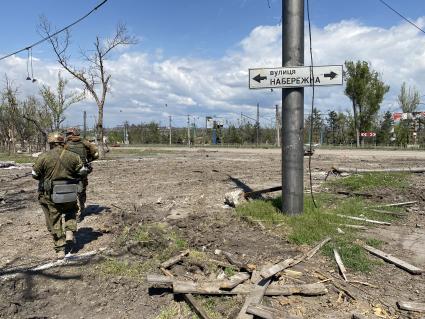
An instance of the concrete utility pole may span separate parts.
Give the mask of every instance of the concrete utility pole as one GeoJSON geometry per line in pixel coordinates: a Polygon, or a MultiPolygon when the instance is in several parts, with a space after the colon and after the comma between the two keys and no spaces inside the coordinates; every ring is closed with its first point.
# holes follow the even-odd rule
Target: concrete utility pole
{"type": "Polygon", "coordinates": [[[188,115],[187,118],[187,131],[188,145],[190,148],[191,143],[190,142],[190,115],[188,115]]]}
{"type": "Polygon", "coordinates": [[[169,116],[169,145],[173,144],[172,143],[172,118],[170,114],[169,116]]]}
{"type": "Polygon", "coordinates": [[[258,147],[259,144],[259,129],[260,125],[259,118],[259,103],[257,103],[257,111],[256,128],[256,143],[258,147]]]}
{"type": "Polygon", "coordinates": [[[83,113],[83,137],[86,138],[87,128],[87,115],[85,110],[83,113]]]}
{"type": "MultiPolygon", "coordinates": [[[[295,215],[303,213],[303,194],[304,190],[303,177],[303,150],[304,102],[304,88],[284,88],[282,91],[282,211],[290,215],[295,215]]],[[[304,65],[304,0],[282,0],[282,65],[283,67],[304,65]]]]}
{"type": "Polygon", "coordinates": [[[276,137],[276,145],[279,146],[280,146],[280,120],[279,111],[279,107],[276,103],[275,107],[276,109],[275,119],[276,137]]]}

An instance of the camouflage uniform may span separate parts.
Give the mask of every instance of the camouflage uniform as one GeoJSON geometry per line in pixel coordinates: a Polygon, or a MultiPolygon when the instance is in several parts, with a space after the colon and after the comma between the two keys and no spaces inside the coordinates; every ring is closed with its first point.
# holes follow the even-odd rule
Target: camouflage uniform
{"type": "Polygon", "coordinates": [[[78,209],[77,202],[64,203],[60,204],[54,203],[51,199],[51,186],[53,181],[66,180],[72,180],[79,179],[83,166],[81,159],[73,153],[65,150],[62,145],[55,145],[54,148],[40,155],[33,166],[33,177],[39,181],[39,192],[38,199],[45,215],[46,225],[48,230],[53,238],[55,250],[57,252],[64,251],[66,243],[65,232],[70,231],[73,233],[77,230],[76,213],[78,209]],[[64,214],[65,225],[63,225],[62,218],[64,214]]]}
{"type": "MultiPolygon", "coordinates": [[[[90,166],[87,164],[98,158],[98,152],[96,146],[88,141],[81,138],[79,135],[72,135],[67,136],[66,141],[65,149],[66,149],[78,155],[82,161],[85,166],[90,166]]],[[[80,218],[85,208],[85,204],[87,196],[86,192],[88,184],[88,177],[86,176],[81,179],[82,185],[81,191],[79,192],[78,197],[79,212],[80,218]]],[[[90,168],[89,173],[91,168],[90,168]]]]}

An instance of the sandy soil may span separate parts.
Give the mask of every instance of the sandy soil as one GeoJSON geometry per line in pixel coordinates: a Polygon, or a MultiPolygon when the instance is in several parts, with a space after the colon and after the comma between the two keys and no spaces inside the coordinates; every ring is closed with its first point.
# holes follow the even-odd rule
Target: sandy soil
{"type": "MultiPolygon", "coordinates": [[[[212,256],[216,249],[226,250],[250,263],[260,265],[296,255],[308,248],[291,245],[286,240],[254,224],[247,223],[236,216],[233,210],[223,205],[224,194],[243,184],[255,190],[280,185],[281,175],[280,151],[276,149],[239,149],[161,148],[161,152],[148,156],[130,155],[94,163],[94,172],[90,175],[87,210],[77,232],[76,254],[107,249],[88,262],[81,262],[74,265],[17,275],[18,271],[53,261],[55,257],[50,237],[45,227],[43,214],[36,200],[36,182],[27,174],[32,170],[29,165],[7,170],[0,168],[0,318],[155,318],[173,301],[171,293],[152,294],[146,281],[117,276],[106,276],[97,267],[107,255],[119,253],[130,261],[149,259],[149,254],[114,250],[116,239],[122,233],[123,227],[160,222],[180,232],[191,248],[204,251],[212,256]]],[[[351,312],[370,313],[366,317],[379,318],[371,314],[379,303],[387,313],[387,318],[409,317],[420,318],[397,310],[395,303],[399,300],[425,301],[425,275],[413,276],[392,265],[384,263],[370,274],[354,274],[357,280],[369,282],[379,288],[361,287],[359,300],[343,302],[329,284],[329,294],[319,297],[291,297],[267,298],[269,304],[305,318],[350,318],[351,312]]],[[[385,202],[415,200],[419,203],[409,210],[408,217],[389,227],[373,227],[366,232],[385,241],[382,249],[425,269],[425,251],[424,174],[413,175],[410,191],[400,194],[387,194],[385,202]]],[[[319,150],[315,152],[312,161],[314,189],[318,190],[327,172],[333,165],[369,168],[380,167],[423,167],[425,152],[412,151],[344,150],[319,150]]],[[[303,264],[302,269],[319,269],[324,273],[337,275],[335,263],[320,254],[303,264]]],[[[235,312],[225,308],[222,312],[224,318],[232,318],[235,312]]],[[[317,278],[306,276],[306,282],[316,282],[317,278]]],[[[235,304],[240,305],[244,300],[239,298],[235,304]]]]}

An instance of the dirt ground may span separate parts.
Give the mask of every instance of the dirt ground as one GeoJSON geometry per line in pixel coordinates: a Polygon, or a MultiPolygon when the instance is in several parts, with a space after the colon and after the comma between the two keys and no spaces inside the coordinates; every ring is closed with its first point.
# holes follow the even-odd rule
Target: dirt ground
{"type": "MultiPolygon", "coordinates": [[[[281,185],[281,164],[280,151],[276,149],[162,148],[152,150],[145,155],[129,154],[94,163],[94,170],[89,179],[88,206],[79,227],[74,252],[78,255],[94,251],[99,252],[92,258],[71,265],[32,272],[22,270],[54,261],[55,257],[51,239],[45,227],[43,213],[37,201],[36,183],[29,175],[31,165],[21,165],[16,168],[0,170],[0,318],[156,318],[174,301],[170,292],[154,293],[145,280],[104,274],[99,267],[107,256],[117,256],[130,262],[149,260],[150,256],[143,248],[139,253],[128,248],[117,250],[115,244],[125,227],[160,222],[171,230],[179,232],[191,249],[202,251],[216,259],[226,260],[221,256],[213,255],[216,249],[227,251],[249,263],[259,265],[276,262],[304,251],[309,247],[296,246],[255,224],[249,223],[237,217],[233,209],[223,205],[224,194],[243,184],[253,189],[259,189],[281,185]]],[[[360,298],[344,302],[328,282],[329,294],[317,297],[305,297],[299,296],[266,298],[268,304],[303,318],[350,318],[353,312],[365,314],[365,318],[422,318],[419,313],[400,312],[395,303],[400,300],[425,302],[425,274],[413,276],[389,263],[383,263],[369,274],[353,273],[356,280],[370,283],[376,287],[360,286],[357,291],[360,298]]],[[[409,208],[407,217],[390,226],[371,227],[365,232],[385,242],[381,249],[425,269],[425,174],[414,174],[408,191],[398,194],[384,194],[384,203],[416,200],[417,204],[409,208]]],[[[314,189],[319,190],[327,171],[334,165],[361,168],[394,167],[424,167],[425,152],[415,151],[343,150],[319,150],[313,155],[312,166],[314,189]]],[[[339,276],[335,263],[319,253],[298,268],[304,271],[316,269],[325,274],[339,276]]],[[[243,301],[243,297],[235,297],[234,309],[221,310],[223,318],[233,318],[243,301]]],[[[305,282],[316,282],[320,279],[306,275],[305,282]]],[[[308,188],[307,168],[305,174],[305,187],[308,188]]]]}

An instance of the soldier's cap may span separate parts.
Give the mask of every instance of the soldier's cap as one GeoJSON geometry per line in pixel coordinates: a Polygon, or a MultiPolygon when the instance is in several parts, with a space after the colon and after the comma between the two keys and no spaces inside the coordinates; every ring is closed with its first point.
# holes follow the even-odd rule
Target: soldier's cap
{"type": "Polygon", "coordinates": [[[66,131],[66,135],[80,136],[80,132],[78,128],[72,127],[70,129],[69,127],[66,131]]]}
{"type": "Polygon", "coordinates": [[[53,132],[48,134],[48,143],[64,143],[65,141],[64,135],[60,132],[53,132]]]}

